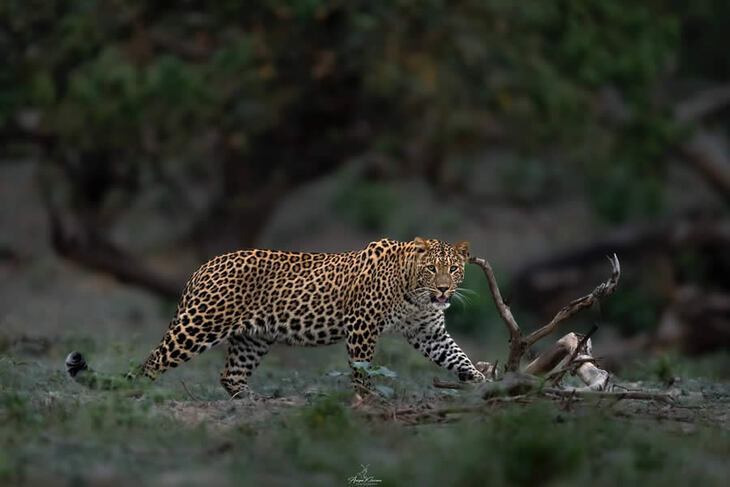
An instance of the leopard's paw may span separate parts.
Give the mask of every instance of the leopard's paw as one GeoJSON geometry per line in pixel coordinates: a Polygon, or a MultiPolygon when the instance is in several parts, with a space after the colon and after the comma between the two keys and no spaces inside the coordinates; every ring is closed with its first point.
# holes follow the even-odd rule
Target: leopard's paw
{"type": "Polygon", "coordinates": [[[483,382],[487,380],[483,373],[479,372],[479,371],[475,369],[473,370],[463,371],[458,374],[459,380],[463,382],[483,382]]]}

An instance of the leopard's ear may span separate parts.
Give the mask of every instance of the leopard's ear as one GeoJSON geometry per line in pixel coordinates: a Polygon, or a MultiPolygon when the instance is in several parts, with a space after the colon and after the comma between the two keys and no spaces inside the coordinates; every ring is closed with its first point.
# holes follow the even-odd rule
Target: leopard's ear
{"type": "Polygon", "coordinates": [[[422,253],[427,251],[429,247],[429,245],[427,241],[420,237],[416,237],[414,238],[413,242],[416,248],[419,253],[422,253]]]}
{"type": "Polygon", "coordinates": [[[454,246],[454,247],[458,254],[459,254],[465,259],[469,259],[470,245],[468,241],[462,241],[458,243],[454,246]]]}

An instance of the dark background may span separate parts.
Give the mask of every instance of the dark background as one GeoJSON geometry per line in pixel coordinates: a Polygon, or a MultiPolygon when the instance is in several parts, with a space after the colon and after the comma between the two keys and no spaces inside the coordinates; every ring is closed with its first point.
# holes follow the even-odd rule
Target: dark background
{"type": "MultiPolygon", "coordinates": [[[[729,439],[730,315],[730,2],[723,0],[558,0],[364,1],[326,0],[258,1],[0,0],[0,482],[4,485],[342,485],[365,467],[384,485],[675,485],[726,485],[729,439]],[[616,252],[624,269],[616,294],[564,324],[554,338],[598,324],[593,350],[622,388],[674,391],[675,406],[649,401],[604,401],[596,404],[531,398],[457,414],[432,415],[429,411],[478,404],[481,398],[432,387],[432,377],[450,378],[397,337],[379,339],[375,361],[397,378],[375,377],[383,402],[362,410],[352,398],[344,345],[306,349],[275,347],[251,379],[253,390],[274,397],[266,403],[231,401],[218,383],[225,347],[214,349],[138,390],[88,391],[69,379],[61,364],[71,350],[82,351],[96,370],[117,373],[142,360],[161,338],[186,279],[200,264],[219,253],[249,247],[332,252],[358,249],[381,236],[408,241],[416,236],[471,242],[473,255],[487,257],[521,327],[527,331],[547,322],[562,305],[588,292],[610,275],[606,255],[616,252]]],[[[508,336],[495,311],[481,270],[469,265],[464,286],[475,292],[448,309],[447,326],[473,360],[505,361],[508,336]]]]}
{"type": "MultiPolygon", "coordinates": [[[[528,328],[598,283],[609,271],[604,255],[616,251],[626,270],[617,295],[585,321],[599,321],[604,329],[595,342],[614,343],[636,355],[650,348],[693,354],[727,349],[730,338],[728,310],[730,159],[728,152],[730,109],[730,48],[725,36],[730,6],[722,1],[673,2],[577,1],[348,2],[316,1],[286,2],[3,1],[0,5],[0,119],[2,328],[12,343],[17,334],[117,321],[103,302],[118,291],[109,276],[167,301],[170,309],[188,275],[202,262],[220,252],[255,246],[296,250],[339,251],[360,248],[375,238],[412,239],[415,235],[472,241],[473,254],[489,258],[528,328]]],[[[480,294],[450,315],[455,332],[477,336],[494,317],[481,276],[471,271],[467,284],[480,294]]],[[[144,322],[143,304],[136,303],[127,322],[144,322]]]]}

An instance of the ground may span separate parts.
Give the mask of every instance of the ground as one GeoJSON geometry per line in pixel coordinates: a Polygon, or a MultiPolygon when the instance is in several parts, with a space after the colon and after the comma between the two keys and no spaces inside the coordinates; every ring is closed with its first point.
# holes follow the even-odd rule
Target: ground
{"type": "MultiPolygon", "coordinates": [[[[253,377],[251,386],[271,399],[231,401],[217,382],[223,351],[214,350],[162,377],[159,381],[117,391],[88,391],[68,378],[62,368],[64,354],[79,340],[77,336],[51,341],[27,338],[5,342],[0,360],[0,478],[3,484],[64,484],[109,485],[134,483],[148,485],[343,485],[357,483],[364,468],[381,485],[495,485],[576,484],[613,485],[617,483],[723,485],[730,473],[730,385],[697,379],[685,379],[672,386],[679,395],[676,405],[628,400],[595,404],[531,400],[495,404],[461,413],[455,409],[482,403],[471,392],[434,389],[430,384],[434,375],[449,378],[393,336],[380,345],[376,360],[398,376],[375,378],[388,397],[359,403],[350,390],[344,349],[338,346],[319,349],[275,350],[253,377]]],[[[140,342],[101,344],[88,337],[84,342],[91,363],[99,369],[120,371],[128,367],[130,357],[142,357],[146,346],[140,342]]],[[[661,389],[662,383],[644,381],[628,385],[661,389]]]]}
{"type": "MultiPolygon", "coordinates": [[[[95,369],[121,373],[140,360],[159,342],[175,305],[57,258],[50,247],[45,216],[33,188],[33,168],[28,163],[6,167],[0,181],[0,340],[0,485],[362,485],[368,475],[380,485],[617,485],[724,485],[730,474],[730,383],[730,353],[690,361],[670,356],[632,364],[616,372],[627,386],[665,389],[664,381],[678,375],[683,379],[670,387],[681,393],[675,406],[635,401],[593,405],[542,401],[500,403],[473,410],[481,401],[470,392],[434,389],[433,376],[454,380],[396,338],[381,341],[375,360],[397,374],[397,378],[375,377],[387,400],[357,405],[350,388],[344,345],[313,349],[275,348],[250,380],[254,390],[274,398],[264,402],[230,401],[218,381],[225,353],[220,347],[161,377],[156,383],[121,391],[88,391],[72,381],[63,370],[63,360],[70,350],[83,351],[95,369]],[[465,405],[473,409],[467,412],[454,412],[465,405]]],[[[476,232],[474,223],[449,230],[454,239],[471,238],[476,254],[490,257],[501,280],[508,268],[576,239],[585,227],[577,214],[561,220],[574,226],[554,225],[555,213],[542,209],[538,215],[492,214],[482,223],[500,239],[476,232]],[[515,242],[529,243],[514,253],[515,242]]],[[[326,181],[291,200],[263,236],[261,246],[307,250],[343,250],[382,235],[365,235],[336,223],[313,231],[308,219],[290,213],[293,206],[319,214],[326,205],[302,204],[327,193],[326,181]]],[[[475,360],[505,360],[507,334],[493,311],[491,321],[472,315],[455,305],[449,323],[467,354],[475,360]],[[457,332],[473,331],[469,341],[457,332]]],[[[116,239],[126,244],[135,238],[143,249],[168,229],[155,225],[134,226],[116,239]]],[[[199,261],[185,260],[173,252],[164,252],[166,260],[156,262],[164,269],[192,272],[199,261]]],[[[612,331],[611,323],[603,323],[593,342],[598,356],[612,331]]],[[[564,331],[579,331],[577,323],[568,323],[564,331]]],[[[487,299],[486,289],[470,299],[487,299]]],[[[530,320],[515,309],[520,324],[530,320]]]]}

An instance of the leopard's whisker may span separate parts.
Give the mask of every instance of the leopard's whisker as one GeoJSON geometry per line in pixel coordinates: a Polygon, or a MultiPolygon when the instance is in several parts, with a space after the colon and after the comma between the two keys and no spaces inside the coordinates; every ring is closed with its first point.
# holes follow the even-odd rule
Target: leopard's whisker
{"type": "Polygon", "coordinates": [[[455,292],[452,296],[456,301],[464,307],[466,307],[467,302],[465,299],[465,297],[455,292]]]}
{"type": "Polygon", "coordinates": [[[472,304],[471,297],[469,296],[465,296],[465,295],[461,293],[459,289],[457,289],[454,294],[454,296],[461,300],[461,301],[464,305],[468,304],[472,304]]]}

